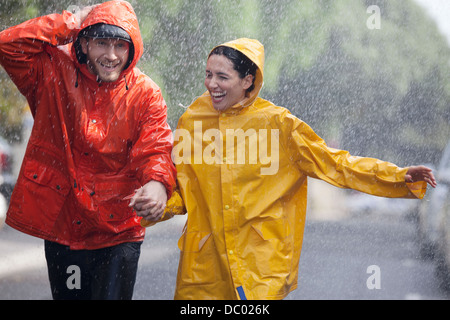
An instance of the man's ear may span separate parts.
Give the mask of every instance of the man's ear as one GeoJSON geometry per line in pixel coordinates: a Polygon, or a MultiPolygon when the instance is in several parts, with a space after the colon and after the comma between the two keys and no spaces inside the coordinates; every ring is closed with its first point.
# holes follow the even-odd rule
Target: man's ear
{"type": "Polygon", "coordinates": [[[81,39],[80,37],[80,43],[83,54],[87,55],[88,49],[87,50],[88,45],[88,41],[87,38],[82,37],[81,39]]]}
{"type": "Polygon", "coordinates": [[[250,74],[246,76],[242,79],[243,81],[243,88],[246,90],[251,87],[252,83],[253,85],[254,76],[250,74]]]}

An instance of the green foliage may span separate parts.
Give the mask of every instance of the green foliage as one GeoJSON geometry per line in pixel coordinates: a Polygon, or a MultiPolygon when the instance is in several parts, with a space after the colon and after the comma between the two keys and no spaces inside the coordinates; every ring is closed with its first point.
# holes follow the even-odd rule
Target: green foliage
{"type": "MultiPolygon", "coordinates": [[[[7,137],[11,141],[20,140],[20,132],[22,124],[22,117],[26,111],[26,103],[24,98],[20,94],[4,70],[0,68],[0,135],[7,137]]],[[[0,0],[0,22],[1,30],[5,29],[11,26],[36,16],[39,10],[38,9],[42,3],[38,1],[23,1],[0,0]]]]}

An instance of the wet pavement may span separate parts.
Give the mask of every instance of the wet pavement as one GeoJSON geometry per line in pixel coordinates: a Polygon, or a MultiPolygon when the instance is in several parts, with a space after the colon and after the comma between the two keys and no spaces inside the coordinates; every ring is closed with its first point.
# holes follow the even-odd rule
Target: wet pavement
{"type": "MultiPolygon", "coordinates": [[[[392,216],[370,214],[344,218],[336,221],[327,221],[311,219],[307,220],[302,253],[299,270],[299,287],[287,297],[287,300],[306,299],[352,299],[375,300],[381,299],[396,300],[438,300],[449,299],[449,295],[439,289],[439,281],[435,275],[433,261],[420,260],[414,224],[402,215],[392,216]],[[376,279],[373,266],[378,267],[376,279]],[[379,283],[379,288],[372,286],[375,282],[379,283]]],[[[51,299],[43,249],[43,241],[23,234],[5,226],[0,231],[0,300],[44,300],[51,299]]],[[[177,218],[149,229],[143,245],[139,271],[134,296],[135,300],[171,300],[173,297],[179,253],[177,243],[184,224],[184,217],[177,218]]]]}

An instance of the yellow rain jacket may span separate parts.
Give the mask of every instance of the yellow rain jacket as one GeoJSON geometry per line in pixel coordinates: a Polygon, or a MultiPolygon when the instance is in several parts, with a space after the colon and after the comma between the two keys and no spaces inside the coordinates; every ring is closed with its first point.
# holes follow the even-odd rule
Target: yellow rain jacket
{"type": "Polygon", "coordinates": [[[374,195],[388,197],[422,198],[426,191],[426,183],[406,184],[404,178],[407,169],[375,159],[351,156],[348,152],[330,148],[308,125],[294,116],[286,109],[258,97],[263,81],[264,48],[257,40],[239,39],[223,45],[240,50],[258,66],[255,88],[245,100],[222,113],[213,108],[209,93],[205,93],[195,101],[180,118],[176,132],[173,154],[178,173],[177,177],[181,195],[188,214],[186,227],[179,241],[179,247],[181,251],[174,299],[281,299],[297,287],[298,269],[304,229],[307,198],[307,177],[318,178],[338,187],[354,189],[374,195]]]}

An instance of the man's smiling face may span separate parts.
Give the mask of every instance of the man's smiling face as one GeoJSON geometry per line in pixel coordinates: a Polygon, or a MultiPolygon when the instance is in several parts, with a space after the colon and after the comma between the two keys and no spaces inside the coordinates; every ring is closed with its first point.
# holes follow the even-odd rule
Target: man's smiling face
{"type": "Polygon", "coordinates": [[[87,55],[87,64],[90,71],[98,77],[98,80],[106,82],[114,82],[118,79],[128,61],[130,43],[124,40],[113,38],[81,38],[81,44],[83,53],[87,55]]]}

